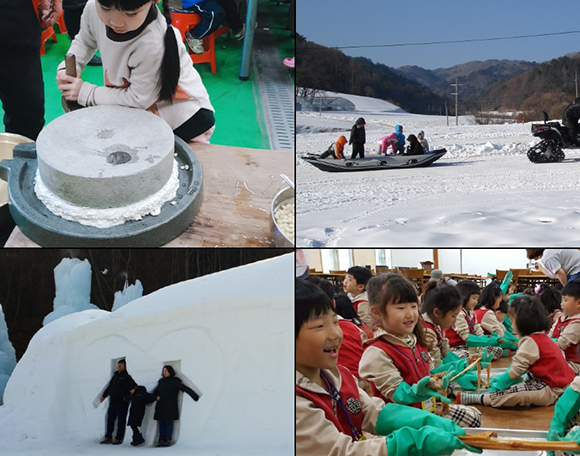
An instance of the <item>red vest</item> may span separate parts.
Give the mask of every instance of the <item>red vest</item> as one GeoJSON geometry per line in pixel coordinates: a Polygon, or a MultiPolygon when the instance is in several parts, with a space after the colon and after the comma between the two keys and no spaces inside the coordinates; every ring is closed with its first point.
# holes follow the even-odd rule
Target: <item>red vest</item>
{"type": "Polygon", "coordinates": [[[560,349],[544,332],[540,334],[533,334],[529,336],[534,340],[539,348],[540,358],[528,369],[534,376],[534,377],[544,382],[551,387],[565,388],[571,383],[575,376],[573,371],[564,358],[560,349]]]}
{"type": "MultiPolygon", "coordinates": [[[[482,307],[475,310],[474,309],[475,321],[481,325],[484,315],[488,312],[492,312],[492,310],[485,307],[482,307]]],[[[491,333],[481,326],[485,335],[490,335],[491,333]]]]}
{"type": "MultiPolygon", "coordinates": [[[[354,442],[355,439],[352,430],[343,410],[338,404],[334,404],[330,395],[308,391],[296,385],[296,394],[306,398],[314,403],[315,407],[323,410],[326,418],[334,424],[339,431],[347,435],[350,435],[354,442]],[[336,413],[335,415],[334,406],[336,407],[336,413]]],[[[346,410],[353,424],[359,432],[362,432],[362,427],[363,417],[358,386],[352,374],[343,366],[338,366],[341,378],[340,394],[346,410]]]]}
{"type": "Polygon", "coordinates": [[[434,324],[423,319],[421,319],[421,324],[423,328],[432,330],[435,333],[437,337],[437,346],[441,349],[442,339],[440,336],[440,331],[437,330],[434,324]]]}
{"type": "Polygon", "coordinates": [[[363,348],[360,329],[355,324],[347,320],[338,320],[343,333],[343,339],[338,356],[338,364],[345,366],[356,378],[360,378],[358,370],[359,362],[363,352],[363,348]]]}
{"type": "MultiPolygon", "coordinates": [[[[559,338],[562,331],[569,323],[576,320],[580,320],[580,318],[571,318],[563,322],[562,323],[562,318],[564,318],[566,314],[562,314],[558,319],[552,335],[553,338],[559,338]]],[[[580,363],[580,358],[578,354],[578,346],[580,345],[580,341],[579,343],[569,346],[565,351],[566,360],[576,363],[580,363]]]]}
{"type": "MultiPolygon", "coordinates": [[[[458,333],[452,328],[445,328],[444,331],[445,335],[449,341],[450,347],[461,346],[466,346],[466,341],[460,337],[458,333]]],[[[466,311],[462,311],[460,315],[463,315],[468,325],[471,334],[475,334],[474,325],[473,321],[470,318],[466,311]]]]}
{"type": "Polygon", "coordinates": [[[352,303],[355,310],[358,314],[358,307],[360,303],[364,302],[368,302],[367,299],[363,299],[365,298],[361,296],[363,293],[360,294],[358,298],[359,299],[355,298],[352,303]]]}
{"type": "MultiPolygon", "coordinates": [[[[369,342],[367,346],[375,346],[386,352],[399,372],[405,382],[410,385],[417,383],[423,377],[430,375],[429,368],[429,355],[426,348],[416,344],[413,349],[407,346],[396,345],[379,338],[369,342]]],[[[372,388],[374,396],[380,398],[386,402],[392,402],[384,397],[376,387],[373,382],[369,382],[372,388]]],[[[421,409],[421,403],[407,404],[421,409]]]]}

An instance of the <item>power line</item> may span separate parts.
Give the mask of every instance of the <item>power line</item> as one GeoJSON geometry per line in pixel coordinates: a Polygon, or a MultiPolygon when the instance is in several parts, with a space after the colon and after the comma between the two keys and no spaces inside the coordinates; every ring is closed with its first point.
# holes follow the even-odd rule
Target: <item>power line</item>
{"type": "Polygon", "coordinates": [[[330,48],[341,49],[373,48],[394,47],[419,46],[429,45],[450,44],[462,43],[480,42],[504,40],[508,40],[530,38],[552,36],[556,36],[580,33],[580,30],[576,31],[569,31],[538,34],[513,36],[486,38],[479,38],[459,40],[454,40],[436,41],[428,42],[406,43],[381,44],[375,45],[361,45],[339,46],[333,46],[330,48]]]}

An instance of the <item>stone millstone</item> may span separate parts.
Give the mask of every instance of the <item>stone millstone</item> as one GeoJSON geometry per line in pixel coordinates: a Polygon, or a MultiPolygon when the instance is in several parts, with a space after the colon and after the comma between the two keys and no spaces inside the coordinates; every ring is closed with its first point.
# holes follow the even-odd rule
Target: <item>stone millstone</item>
{"type": "Polygon", "coordinates": [[[168,124],[158,117],[144,110],[114,106],[97,106],[73,111],[57,118],[41,131],[36,144],[39,172],[43,182],[55,195],[75,205],[94,208],[113,208],[135,203],[160,190],[171,176],[174,157],[174,135],[168,124]]]}

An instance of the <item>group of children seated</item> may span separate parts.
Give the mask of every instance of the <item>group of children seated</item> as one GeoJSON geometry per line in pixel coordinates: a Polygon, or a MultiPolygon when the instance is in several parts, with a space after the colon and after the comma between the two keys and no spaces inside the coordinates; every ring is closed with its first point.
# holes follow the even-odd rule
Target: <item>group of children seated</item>
{"type": "MultiPolygon", "coordinates": [[[[378,142],[380,155],[394,155],[398,154],[413,155],[419,155],[429,151],[429,145],[425,137],[424,131],[420,131],[417,135],[411,134],[406,137],[403,133],[403,126],[399,125],[395,125],[394,132],[381,138],[378,142]],[[406,141],[410,144],[405,148],[406,141]]],[[[323,152],[317,156],[320,159],[331,158],[346,160],[345,146],[352,143],[353,151],[351,159],[358,157],[364,158],[364,145],[366,141],[365,128],[365,122],[363,118],[359,118],[353,127],[349,141],[343,134],[323,152]]]]}
{"type": "Polygon", "coordinates": [[[482,289],[473,281],[465,280],[453,285],[443,279],[430,281],[420,297],[413,284],[401,275],[393,273],[372,276],[370,269],[354,266],[347,271],[343,284],[344,293],[336,294],[329,281],[315,277],[296,280],[296,448],[299,455],[434,455],[449,454],[460,448],[479,453],[481,449],[469,447],[458,438],[469,427],[481,427],[481,412],[470,404],[498,407],[525,405],[548,406],[557,403],[549,432],[549,440],[580,440],[580,431],[568,431],[580,421],[580,359],[578,353],[580,338],[580,279],[569,281],[561,291],[545,285],[516,294],[514,283],[494,281],[482,289]],[[492,361],[512,353],[511,366],[503,373],[492,377],[485,391],[480,391],[476,366],[486,368],[492,361]],[[456,404],[451,404],[447,394],[455,395],[456,404]]]}

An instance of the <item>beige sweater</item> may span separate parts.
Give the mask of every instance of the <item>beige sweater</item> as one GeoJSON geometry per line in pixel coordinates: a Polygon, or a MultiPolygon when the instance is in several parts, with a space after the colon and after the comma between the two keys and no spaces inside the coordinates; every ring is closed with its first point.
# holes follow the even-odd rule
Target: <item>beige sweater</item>
{"type": "MultiPolygon", "coordinates": [[[[469,327],[465,319],[465,315],[469,314],[473,320],[473,312],[469,312],[463,308],[462,308],[456,319],[454,326],[454,329],[463,340],[467,342],[468,335],[470,334],[469,327]]],[[[483,330],[480,324],[474,322],[474,330],[476,335],[483,335],[483,330]]]]}
{"type": "MultiPolygon", "coordinates": [[[[161,62],[164,54],[164,39],[167,28],[166,19],[160,14],[137,36],[127,41],[113,41],[107,35],[106,26],[98,17],[95,0],[89,0],[83,12],[80,31],[74,39],[68,52],[74,54],[77,60],[78,70],[82,72],[86,64],[98,48],[101,55],[106,86],[97,86],[88,82],[83,82],[77,102],[83,106],[116,105],[147,109],[160,116],[175,130],[202,108],[214,111],[206,89],[187,52],[177,29],[173,29],[178,44],[181,72],[176,93],[172,104],[166,101],[158,101],[161,62]]],[[[63,61],[59,66],[59,70],[65,67],[63,61]]]]}
{"type": "Polygon", "coordinates": [[[490,311],[485,313],[480,324],[482,328],[492,333],[496,333],[500,336],[505,336],[505,328],[503,324],[499,321],[493,311],[490,311]]]}
{"type": "MultiPolygon", "coordinates": [[[[438,334],[430,328],[426,326],[424,333],[426,345],[430,356],[430,370],[437,368],[440,365],[441,361],[450,351],[449,342],[441,329],[441,344],[438,344],[438,334]]],[[[422,318],[427,322],[436,325],[432,320],[427,313],[423,313],[422,318]]]]}
{"type": "MultiPolygon", "coordinates": [[[[363,390],[359,388],[360,399],[363,416],[363,430],[366,434],[367,440],[353,442],[350,436],[340,432],[333,423],[326,418],[323,410],[316,407],[313,402],[306,398],[296,395],[296,456],[387,456],[386,437],[374,436],[376,420],[384,405],[381,399],[368,396],[363,390]]],[[[296,370],[296,385],[313,392],[327,394],[321,387],[304,376],[296,370]]],[[[341,379],[338,369],[324,371],[332,382],[340,389],[341,379]]]]}

